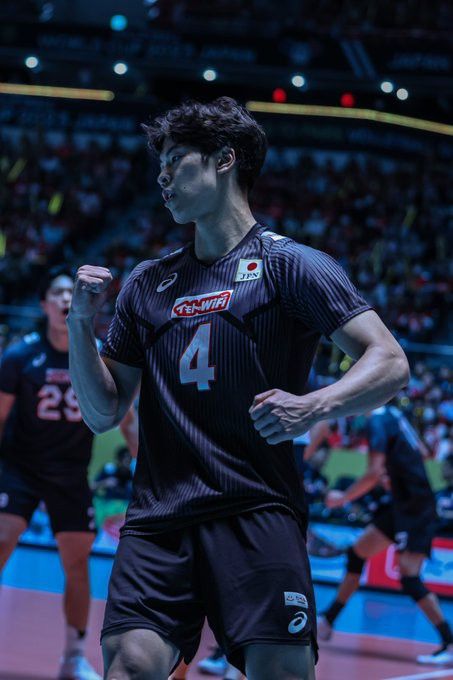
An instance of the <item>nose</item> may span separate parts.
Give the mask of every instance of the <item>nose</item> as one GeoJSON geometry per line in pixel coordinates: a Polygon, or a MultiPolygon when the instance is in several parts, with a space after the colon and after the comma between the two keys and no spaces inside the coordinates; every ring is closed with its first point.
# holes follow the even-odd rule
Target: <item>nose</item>
{"type": "Polygon", "coordinates": [[[166,188],[169,184],[170,183],[170,179],[167,172],[163,170],[159,173],[159,175],[157,181],[162,188],[166,188]]]}

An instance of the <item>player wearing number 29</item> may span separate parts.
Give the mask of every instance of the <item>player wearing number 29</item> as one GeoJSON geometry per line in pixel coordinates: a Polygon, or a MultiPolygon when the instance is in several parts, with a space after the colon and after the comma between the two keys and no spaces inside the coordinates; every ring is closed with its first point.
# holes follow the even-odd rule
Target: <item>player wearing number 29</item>
{"type": "Polygon", "coordinates": [[[0,371],[0,428],[2,460],[0,464],[0,570],[4,565],[40,501],[45,501],[66,576],[64,607],[67,626],[65,654],[62,659],[59,677],[74,680],[96,680],[100,678],[84,657],[84,651],[89,605],[88,558],[95,534],[94,511],[87,479],[87,467],[90,459],[93,435],[83,421],[69,376],[66,317],[71,301],[73,281],[69,272],[61,269],[50,270],[40,286],[41,305],[47,318],[46,333],[33,333],[9,348],[3,356],[0,371]]]}
{"type": "Polygon", "coordinates": [[[255,222],[247,198],[265,158],[266,134],[248,112],[226,96],[208,104],[185,103],[154,120],[146,129],[150,146],[160,156],[161,170],[158,179],[166,206],[177,223],[195,222],[195,242],[164,258],[138,264],[123,287],[101,357],[96,349],[92,322],[112,275],[105,268],[87,265],[79,269],[69,317],[71,375],[84,417],[94,431],[106,431],[120,420],[140,381],[140,442],[134,488],[111,579],[102,639],[107,680],[143,677],[164,680],[182,657],[188,662],[195,654],[205,614],[227,658],[252,680],[313,678],[316,647],[315,609],[305,544],[306,508],[292,454],[292,440],[322,419],[360,412],[386,402],[408,379],[408,365],[402,350],[335,261],[323,253],[281,237],[255,222]],[[321,334],[325,335],[358,361],[338,384],[302,396],[321,334]]]}

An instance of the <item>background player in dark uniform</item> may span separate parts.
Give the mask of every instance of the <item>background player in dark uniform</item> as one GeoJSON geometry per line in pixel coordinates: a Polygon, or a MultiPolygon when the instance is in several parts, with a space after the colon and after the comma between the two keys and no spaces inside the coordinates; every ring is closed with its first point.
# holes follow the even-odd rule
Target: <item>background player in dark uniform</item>
{"type": "Polygon", "coordinates": [[[305,540],[307,513],[292,451],[292,440],[320,420],[374,408],[387,400],[409,379],[405,354],[335,261],[325,254],[268,231],[254,221],[247,196],[262,166],[267,147],[264,132],[246,110],[227,97],[207,104],[185,103],[147,126],[149,144],[160,154],[162,198],[177,223],[195,222],[195,241],[162,259],[140,263],[123,286],[101,359],[94,340],[93,320],[112,275],[105,268],[88,265],[79,268],[69,317],[71,374],[84,418],[96,432],[108,430],[120,420],[141,380],[139,411],[140,440],[133,494],[111,578],[103,634],[106,679],[148,677],[163,680],[182,655],[188,662],[196,651],[205,614],[227,658],[251,680],[314,678],[313,656],[316,646],[316,617],[305,540]],[[328,336],[358,362],[339,383],[302,396],[321,334],[328,336]]]}
{"type": "Polygon", "coordinates": [[[40,287],[41,305],[48,321],[44,334],[34,333],[8,348],[2,359],[0,370],[0,430],[2,459],[0,465],[0,570],[4,566],[40,501],[45,501],[55,535],[66,578],[64,610],[67,625],[66,646],[60,669],[60,677],[78,680],[94,680],[101,678],[90,666],[84,655],[89,603],[88,557],[95,534],[94,510],[87,480],[87,467],[90,460],[93,435],[83,421],[70,380],[68,361],[68,335],[66,320],[72,297],[73,283],[70,272],[56,269],[50,271],[40,287]]]}
{"type": "Polygon", "coordinates": [[[358,587],[361,574],[365,561],[394,543],[398,552],[402,591],[413,599],[437,629],[442,641],[441,647],[434,654],[417,657],[419,662],[440,664],[452,662],[453,656],[447,649],[453,642],[452,632],[441,611],[437,596],[429,591],[420,579],[420,571],[426,557],[430,555],[432,539],[438,526],[434,496],[426,473],[422,454],[427,455],[427,449],[412,426],[396,407],[387,405],[377,409],[367,416],[366,435],[369,446],[368,468],[365,474],[344,491],[331,490],[326,498],[326,505],[331,508],[339,507],[358,498],[380,483],[390,486],[392,501],[378,510],[374,519],[357,541],[348,551],[347,572],[334,601],[318,620],[318,634],[321,639],[330,639],[335,619],[358,587]]]}

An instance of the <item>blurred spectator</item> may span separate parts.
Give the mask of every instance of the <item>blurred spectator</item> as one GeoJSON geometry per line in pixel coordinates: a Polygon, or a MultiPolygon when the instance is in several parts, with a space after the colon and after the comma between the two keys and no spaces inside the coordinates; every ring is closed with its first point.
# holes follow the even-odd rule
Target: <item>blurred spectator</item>
{"type": "Polygon", "coordinates": [[[436,500],[437,510],[440,520],[440,527],[442,534],[453,535],[453,453],[452,453],[442,461],[442,473],[446,484],[447,485],[436,494],[436,500]]]}
{"type": "Polygon", "coordinates": [[[96,495],[108,499],[119,499],[130,500],[132,489],[132,473],[131,469],[132,461],[132,457],[127,447],[122,447],[117,450],[115,455],[116,461],[106,463],[96,477],[93,484],[93,489],[96,495]]]}

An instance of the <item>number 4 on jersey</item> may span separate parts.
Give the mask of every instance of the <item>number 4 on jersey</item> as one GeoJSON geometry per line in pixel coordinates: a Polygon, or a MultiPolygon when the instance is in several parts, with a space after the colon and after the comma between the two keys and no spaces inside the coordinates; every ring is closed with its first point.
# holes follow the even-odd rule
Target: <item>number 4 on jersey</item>
{"type": "Polygon", "coordinates": [[[211,323],[206,323],[200,325],[190,343],[181,357],[179,370],[181,383],[184,384],[196,383],[198,390],[202,391],[210,389],[209,381],[215,381],[215,366],[210,366],[209,361],[211,330],[211,323]]]}

